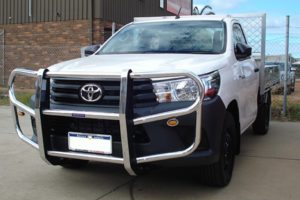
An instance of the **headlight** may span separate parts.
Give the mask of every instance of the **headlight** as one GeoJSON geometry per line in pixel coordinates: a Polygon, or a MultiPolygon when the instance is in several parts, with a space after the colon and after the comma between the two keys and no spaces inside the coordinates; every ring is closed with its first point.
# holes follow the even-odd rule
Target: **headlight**
{"type": "Polygon", "coordinates": [[[197,85],[196,84],[193,80],[189,79],[180,79],[178,80],[172,80],[168,81],[156,82],[153,83],[154,91],[157,97],[158,102],[162,103],[165,102],[187,101],[195,101],[198,95],[197,85]]]}
{"type": "MultiPolygon", "coordinates": [[[[157,99],[158,102],[163,103],[167,102],[188,101],[195,101],[198,95],[198,92],[196,83],[191,79],[179,79],[175,80],[172,80],[156,82],[153,82],[154,91],[156,95],[157,99]]],[[[209,99],[212,98],[217,95],[219,89],[220,81],[219,73],[218,72],[214,72],[214,73],[200,77],[205,86],[205,99],[209,99]]]]}

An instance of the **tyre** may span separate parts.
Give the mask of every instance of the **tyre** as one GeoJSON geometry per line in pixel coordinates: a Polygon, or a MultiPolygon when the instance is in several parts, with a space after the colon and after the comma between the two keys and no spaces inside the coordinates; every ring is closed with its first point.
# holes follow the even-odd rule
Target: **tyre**
{"type": "Polygon", "coordinates": [[[259,101],[258,102],[258,110],[256,119],[252,126],[253,130],[254,133],[260,135],[264,135],[268,133],[269,128],[269,124],[271,112],[271,92],[269,91],[266,93],[265,94],[263,100],[259,101]]]}
{"type": "Polygon", "coordinates": [[[88,165],[89,161],[85,160],[69,159],[63,158],[59,161],[58,165],[62,166],[63,168],[72,169],[78,169],[86,167],[88,165]]]}
{"type": "Polygon", "coordinates": [[[220,156],[218,162],[211,165],[206,166],[202,166],[201,173],[201,177],[204,183],[210,186],[221,187],[228,185],[231,180],[234,165],[236,150],[236,139],[237,141],[236,133],[237,135],[235,123],[233,116],[227,111],[224,123],[221,141],[220,148],[220,156]]]}

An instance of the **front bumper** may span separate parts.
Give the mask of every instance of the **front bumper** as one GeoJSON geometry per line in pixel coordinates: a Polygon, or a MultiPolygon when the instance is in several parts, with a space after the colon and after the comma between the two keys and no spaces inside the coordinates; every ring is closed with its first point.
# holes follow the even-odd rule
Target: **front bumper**
{"type": "Polygon", "coordinates": [[[163,161],[185,157],[196,151],[201,142],[201,124],[202,104],[204,93],[204,88],[200,79],[192,73],[186,72],[147,73],[134,73],[129,70],[124,71],[120,74],[102,74],[62,73],[49,72],[43,69],[36,72],[22,69],[17,69],[12,72],[9,81],[9,94],[12,108],[16,131],[21,139],[30,145],[39,150],[41,158],[48,163],[55,164],[57,157],[62,158],[66,158],[88,160],[112,163],[123,164],[130,175],[135,175],[135,167],[139,164],[159,161],[163,161]],[[117,156],[75,152],[69,151],[54,151],[51,147],[51,139],[47,131],[47,119],[48,117],[81,118],[88,119],[117,121],[120,129],[120,144],[122,156],[118,157],[117,156]],[[50,78],[82,79],[89,80],[116,79],[121,80],[120,89],[120,103],[118,112],[107,112],[85,111],[66,110],[54,109],[50,108],[49,92],[50,88],[50,78]],[[149,78],[167,78],[169,77],[185,77],[190,78],[196,83],[199,93],[199,95],[193,104],[183,108],[138,117],[134,117],[131,99],[132,93],[132,83],[134,79],[149,78]],[[152,123],[158,123],[164,120],[176,117],[182,117],[194,114],[195,122],[194,128],[195,132],[191,145],[181,150],[162,153],[156,153],[140,156],[137,152],[136,148],[132,140],[133,128],[140,125],[148,125],[152,123]],[[34,110],[26,106],[17,100],[14,93],[14,80],[17,75],[33,77],[37,78],[34,110]],[[24,135],[20,127],[17,112],[17,108],[30,115],[35,120],[38,143],[24,135]]]}

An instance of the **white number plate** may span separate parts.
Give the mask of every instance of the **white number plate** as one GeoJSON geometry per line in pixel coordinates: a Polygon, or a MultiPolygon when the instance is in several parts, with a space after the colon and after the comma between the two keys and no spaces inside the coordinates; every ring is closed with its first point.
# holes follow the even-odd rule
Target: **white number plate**
{"type": "Polygon", "coordinates": [[[69,132],[68,135],[68,142],[69,150],[76,151],[81,151],[93,153],[110,154],[112,154],[112,137],[109,135],[93,134],[81,133],[73,132],[69,132]]]}

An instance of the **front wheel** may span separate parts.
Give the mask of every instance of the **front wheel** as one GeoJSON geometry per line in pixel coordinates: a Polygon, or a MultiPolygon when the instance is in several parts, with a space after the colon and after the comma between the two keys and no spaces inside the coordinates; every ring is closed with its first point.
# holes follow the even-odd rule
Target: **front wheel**
{"type": "Polygon", "coordinates": [[[263,135],[267,134],[269,129],[269,125],[271,113],[271,92],[269,91],[265,93],[263,99],[262,97],[260,101],[258,101],[258,107],[257,116],[255,121],[252,126],[254,134],[263,135]]]}
{"type": "Polygon", "coordinates": [[[231,113],[227,112],[226,115],[224,123],[220,147],[220,156],[218,162],[211,165],[205,166],[202,167],[201,172],[204,183],[211,186],[222,187],[228,185],[231,180],[234,165],[236,150],[236,138],[237,140],[236,133],[236,128],[234,119],[231,113]]]}

